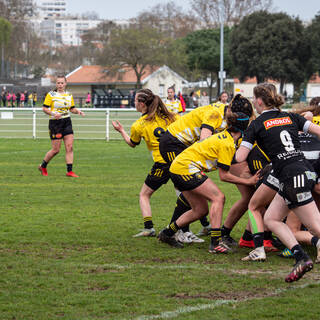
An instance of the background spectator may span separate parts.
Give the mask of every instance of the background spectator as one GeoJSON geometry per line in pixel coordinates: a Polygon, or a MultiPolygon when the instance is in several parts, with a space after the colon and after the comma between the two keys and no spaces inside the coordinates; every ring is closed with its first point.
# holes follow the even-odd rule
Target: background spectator
{"type": "Polygon", "coordinates": [[[21,95],[20,99],[21,103],[21,107],[24,107],[25,98],[25,94],[22,92],[21,92],[20,96],[21,95]]]}
{"type": "Polygon", "coordinates": [[[4,107],[6,107],[7,103],[7,97],[6,99],[7,93],[3,88],[1,95],[1,98],[3,106],[4,107]]]}
{"type": "Polygon", "coordinates": [[[131,107],[135,107],[134,101],[135,99],[135,92],[134,90],[130,90],[129,95],[129,99],[128,104],[130,105],[128,105],[131,109],[131,107]]]}
{"type": "Polygon", "coordinates": [[[32,94],[32,102],[34,104],[32,104],[34,108],[36,106],[37,98],[37,93],[34,91],[32,94]]]}
{"type": "Polygon", "coordinates": [[[205,106],[210,104],[209,98],[206,91],[203,91],[199,99],[199,105],[201,106],[205,106]]]}
{"type": "Polygon", "coordinates": [[[89,91],[87,94],[86,101],[85,105],[88,106],[92,105],[91,104],[91,95],[89,91]]]}

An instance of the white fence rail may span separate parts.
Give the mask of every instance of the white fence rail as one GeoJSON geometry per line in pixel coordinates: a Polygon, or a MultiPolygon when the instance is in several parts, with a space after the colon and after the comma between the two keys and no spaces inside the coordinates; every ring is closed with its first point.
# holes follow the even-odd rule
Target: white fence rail
{"type": "MultiPolygon", "coordinates": [[[[141,115],[134,109],[106,109],[82,108],[86,115],[85,117],[71,114],[75,138],[76,139],[103,139],[110,140],[121,139],[120,134],[113,129],[111,121],[118,120],[121,122],[128,133],[132,124],[141,115]]],[[[0,138],[49,138],[48,129],[49,117],[43,113],[42,108],[0,108],[0,138]]]]}

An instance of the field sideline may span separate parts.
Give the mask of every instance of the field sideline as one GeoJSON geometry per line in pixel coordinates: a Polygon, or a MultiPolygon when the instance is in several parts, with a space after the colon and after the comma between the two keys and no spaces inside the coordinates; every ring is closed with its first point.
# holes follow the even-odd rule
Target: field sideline
{"type": "MultiPolygon", "coordinates": [[[[319,319],[320,279],[320,265],[315,265],[315,269],[295,284],[285,284],[284,278],[291,268],[293,261],[279,258],[276,253],[268,254],[266,263],[246,263],[239,260],[249,251],[242,248],[230,255],[209,255],[208,250],[209,239],[203,244],[193,244],[181,250],[171,248],[153,238],[149,239],[131,238],[143,226],[138,201],[139,191],[152,162],[144,143],[135,149],[128,148],[123,141],[106,142],[102,140],[76,140],[74,145],[75,153],[74,171],[81,176],[78,180],[65,177],[64,149],[48,167],[49,177],[40,176],[37,167],[50,146],[50,139],[1,139],[0,148],[1,186],[0,201],[0,257],[1,261],[0,294],[0,319],[40,319],[70,319],[74,320],[127,319],[145,320],[158,319],[290,319],[319,319]]],[[[176,198],[172,183],[170,182],[155,193],[151,201],[155,226],[158,231],[169,222],[176,198]]],[[[234,185],[217,183],[227,196],[225,214],[239,195],[234,185]]],[[[231,235],[238,240],[246,223],[245,216],[231,235]]],[[[191,226],[194,232],[199,231],[200,225],[197,221],[191,226]]],[[[315,259],[315,250],[310,247],[307,251],[315,259]]],[[[216,173],[210,173],[211,177],[217,182],[216,173]]]]}

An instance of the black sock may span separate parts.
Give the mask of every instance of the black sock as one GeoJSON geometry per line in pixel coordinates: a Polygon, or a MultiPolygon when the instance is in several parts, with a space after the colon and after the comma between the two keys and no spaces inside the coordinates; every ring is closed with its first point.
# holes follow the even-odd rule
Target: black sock
{"type": "Polygon", "coordinates": [[[309,258],[305,252],[303,251],[302,247],[298,244],[291,248],[291,252],[292,252],[296,260],[296,262],[298,262],[303,259],[307,259],[309,258]]]}
{"type": "Polygon", "coordinates": [[[232,230],[233,229],[228,228],[223,225],[221,229],[222,235],[223,236],[230,236],[230,234],[232,230]]]}
{"type": "Polygon", "coordinates": [[[46,168],[48,164],[45,160],[43,160],[41,166],[42,168],[46,168]]]}
{"type": "MultiPolygon", "coordinates": [[[[191,208],[188,202],[182,193],[181,193],[177,199],[176,204],[176,206],[170,222],[171,223],[175,221],[183,214],[191,209],[191,208]]],[[[189,225],[188,225],[181,228],[182,231],[185,232],[189,231],[189,225]]]]}
{"type": "Polygon", "coordinates": [[[172,236],[180,229],[176,223],[177,222],[172,222],[168,227],[163,230],[163,231],[166,235],[171,237],[172,236]]]}
{"type": "Polygon", "coordinates": [[[211,243],[216,246],[217,244],[218,246],[218,244],[221,239],[221,229],[219,228],[215,228],[211,229],[211,243]]]}
{"type": "Polygon", "coordinates": [[[258,233],[252,234],[255,247],[255,248],[262,247],[263,245],[264,236],[264,232],[260,232],[258,233]]]}
{"type": "Polygon", "coordinates": [[[315,236],[313,236],[311,240],[312,245],[315,247],[317,247],[317,244],[319,240],[319,238],[315,236]]]}
{"type": "Polygon", "coordinates": [[[207,218],[207,216],[205,216],[201,218],[200,221],[201,225],[204,227],[208,227],[209,226],[209,222],[207,218]]]}
{"type": "Polygon", "coordinates": [[[242,239],[246,241],[251,241],[253,240],[252,233],[248,230],[246,228],[242,236],[242,239]]]}
{"type": "Polygon", "coordinates": [[[153,228],[153,226],[152,217],[145,217],[143,218],[144,222],[144,227],[145,229],[149,229],[153,228]]]}
{"type": "Polygon", "coordinates": [[[72,170],[72,168],[73,164],[67,164],[67,172],[71,172],[72,170]]]}
{"type": "Polygon", "coordinates": [[[272,240],[272,231],[264,231],[264,240],[272,240]]]}

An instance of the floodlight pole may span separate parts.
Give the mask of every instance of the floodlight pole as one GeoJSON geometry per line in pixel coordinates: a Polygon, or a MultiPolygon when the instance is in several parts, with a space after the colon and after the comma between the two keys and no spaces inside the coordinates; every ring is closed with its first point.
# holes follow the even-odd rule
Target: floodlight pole
{"type": "Polygon", "coordinates": [[[221,1],[220,10],[220,70],[219,74],[220,82],[220,93],[224,91],[224,4],[223,0],[221,1]]]}

